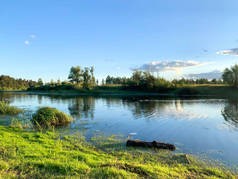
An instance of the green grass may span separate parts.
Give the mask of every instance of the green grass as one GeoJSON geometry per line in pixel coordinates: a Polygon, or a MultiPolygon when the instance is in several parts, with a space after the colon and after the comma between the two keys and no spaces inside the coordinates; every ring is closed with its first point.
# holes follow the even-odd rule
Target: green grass
{"type": "Polygon", "coordinates": [[[96,178],[235,178],[236,176],[227,170],[206,165],[187,155],[181,154],[173,154],[169,152],[161,151],[154,151],[130,148],[126,148],[124,142],[114,137],[106,139],[100,136],[92,138],[92,143],[87,143],[81,135],[69,136],[61,138],[56,133],[50,132],[42,133],[35,131],[26,131],[16,128],[0,126],[0,178],[57,178],[71,177],[96,178]]]}
{"type": "Polygon", "coordinates": [[[47,128],[55,126],[61,126],[65,125],[69,123],[73,120],[72,117],[54,108],[48,107],[42,107],[37,110],[35,114],[33,114],[32,118],[32,122],[34,126],[37,126],[41,128],[47,128]]]}
{"type": "Polygon", "coordinates": [[[16,115],[20,113],[25,112],[23,110],[13,106],[11,106],[7,103],[3,101],[0,101],[0,114],[7,115],[16,115]]]}

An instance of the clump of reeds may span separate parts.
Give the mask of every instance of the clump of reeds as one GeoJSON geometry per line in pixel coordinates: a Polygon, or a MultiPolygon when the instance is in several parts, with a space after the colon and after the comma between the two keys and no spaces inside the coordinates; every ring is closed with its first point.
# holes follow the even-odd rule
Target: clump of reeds
{"type": "Polygon", "coordinates": [[[9,103],[8,103],[4,101],[0,101],[0,114],[11,115],[16,115],[25,111],[19,108],[14,106],[10,106],[9,103]]]}
{"type": "Polygon", "coordinates": [[[39,108],[32,117],[32,121],[33,125],[38,127],[41,128],[46,128],[58,126],[62,126],[67,124],[71,122],[73,120],[72,117],[63,112],[60,111],[55,108],[47,107],[41,107],[43,108],[39,108]]]}

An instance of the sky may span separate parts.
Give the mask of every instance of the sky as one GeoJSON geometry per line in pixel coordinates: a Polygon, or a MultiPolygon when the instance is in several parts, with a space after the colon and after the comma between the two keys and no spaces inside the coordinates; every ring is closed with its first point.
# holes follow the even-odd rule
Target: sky
{"type": "Polygon", "coordinates": [[[37,80],[41,77],[44,81],[57,80],[66,80],[71,66],[95,66],[95,78],[104,78],[108,75],[117,76],[130,76],[135,69],[145,70],[152,69],[161,76],[170,79],[192,74],[206,74],[221,71],[225,68],[238,63],[238,0],[201,0],[197,1],[185,0],[63,0],[43,0],[37,1],[25,0],[0,1],[0,74],[9,75],[13,77],[37,80]]]}

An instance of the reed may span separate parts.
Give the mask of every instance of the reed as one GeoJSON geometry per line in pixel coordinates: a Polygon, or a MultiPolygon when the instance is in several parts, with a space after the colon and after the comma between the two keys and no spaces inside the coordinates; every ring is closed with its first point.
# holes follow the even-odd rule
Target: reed
{"type": "Polygon", "coordinates": [[[35,114],[33,114],[32,119],[32,123],[35,127],[42,128],[46,128],[58,126],[62,126],[66,125],[72,121],[73,121],[73,118],[65,113],[62,112],[54,108],[48,107],[42,107],[37,110],[35,114]]]}
{"type": "Polygon", "coordinates": [[[16,115],[23,112],[25,111],[19,108],[14,106],[10,106],[9,103],[2,101],[0,101],[0,114],[7,115],[16,115]]]}

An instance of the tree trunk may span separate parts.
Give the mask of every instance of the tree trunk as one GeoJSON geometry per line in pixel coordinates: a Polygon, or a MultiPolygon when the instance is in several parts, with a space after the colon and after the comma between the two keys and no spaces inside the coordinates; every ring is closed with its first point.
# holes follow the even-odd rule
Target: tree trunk
{"type": "Polygon", "coordinates": [[[126,144],[126,146],[141,147],[157,148],[160,149],[167,149],[173,151],[176,149],[175,145],[171,144],[163,143],[155,141],[151,142],[147,142],[138,140],[128,140],[126,144]]]}

